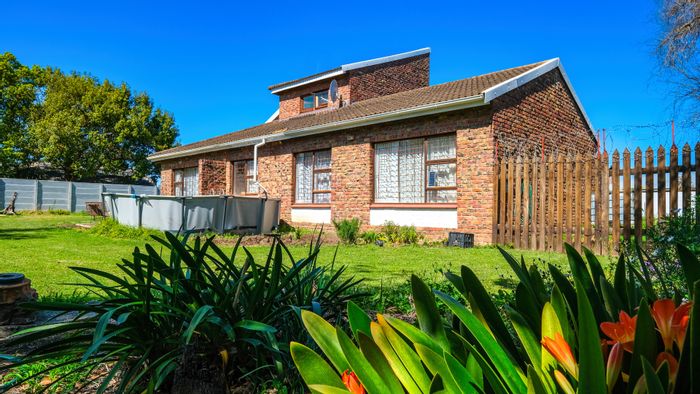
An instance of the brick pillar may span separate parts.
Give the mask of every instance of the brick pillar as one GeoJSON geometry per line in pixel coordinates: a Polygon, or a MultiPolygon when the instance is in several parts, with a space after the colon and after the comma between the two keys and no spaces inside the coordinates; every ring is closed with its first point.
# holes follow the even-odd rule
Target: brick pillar
{"type": "Polygon", "coordinates": [[[226,161],[220,160],[216,160],[200,159],[198,166],[198,175],[199,179],[198,194],[203,195],[216,195],[225,194],[226,188],[226,161]]]}
{"type": "Polygon", "coordinates": [[[364,226],[369,224],[369,214],[374,181],[373,172],[372,146],[367,138],[355,143],[349,140],[347,144],[333,147],[332,152],[332,219],[337,220],[359,218],[364,226]]]}
{"type": "Polygon", "coordinates": [[[492,219],[494,186],[492,182],[494,161],[494,140],[490,125],[484,122],[471,128],[457,131],[456,141],[457,145],[458,207],[458,223],[459,231],[475,234],[475,243],[482,245],[492,242],[492,219]]]}
{"type": "Polygon", "coordinates": [[[173,169],[161,169],[161,186],[160,184],[161,191],[161,195],[170,196],[174,194],[173,185],[173,169]]]}
{"type": "Polygon", "coordinates": [[[293,164],[293,155],[285,150],[277,143],[271,143],[261,147],[258,152],[258,179],[261,184],[268,192],[268,198],[280,198],[280,218],[285,221],[291,221],[291,206],[294,194],[292,182],[293,164]]]}

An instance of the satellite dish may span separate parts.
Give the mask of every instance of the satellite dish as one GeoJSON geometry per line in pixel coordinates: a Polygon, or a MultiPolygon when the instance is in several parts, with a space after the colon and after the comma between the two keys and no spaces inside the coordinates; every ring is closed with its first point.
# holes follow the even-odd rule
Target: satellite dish
{"type": "Polygon", "coordinates": [[[337,99],[337,95],[338,85],[337,80],[333,79],[330,84],[329,91],[329,100],[334,103],[337,99]]]}

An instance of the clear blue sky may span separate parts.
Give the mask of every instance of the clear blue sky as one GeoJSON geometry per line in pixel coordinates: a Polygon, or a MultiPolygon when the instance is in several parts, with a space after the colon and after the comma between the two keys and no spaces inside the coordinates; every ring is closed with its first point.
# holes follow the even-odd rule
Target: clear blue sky
{"type": "MultiPolygon", "coordinates": [[[[394,3],[350,1],[296,2],[245,1],[241,3],[120,1],[107,5],[100,1],[83,2],[25,1],[4,0],[0,28],[0,51],[11,51],[25,64],[50,65],[89,73],[100,78],[127,82],[133,89],[148,92],[161,107],[173,113],[181,133],[180,142],[187,143],[261,123],[276,109],[277,101],[266,88],[271,84],[300,77],[343,64],[425,47],[432,47],[431,83],[439,83],[559,56],[595,127],[609,129],[615,146],[670,143],[670,127],[635,128],[630,126],[662,124],[675,116],[669,87],[660,82],[653,46],[658,36],[657,1],[528,2],[518,1],[398,2],[394,3]]],[[[679,139],[697,140],[699,132],[679,129],[679,139]]]]}

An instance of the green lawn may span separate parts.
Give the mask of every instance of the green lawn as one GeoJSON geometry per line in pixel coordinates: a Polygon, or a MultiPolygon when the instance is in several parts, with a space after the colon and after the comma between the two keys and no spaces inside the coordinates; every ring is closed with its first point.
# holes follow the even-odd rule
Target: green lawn
{"type": "MultiPolygon", "coordinates": [[[[31,279],[40,295],[55,293],[71,293],[76,288],[64,284],[79,281],[80,277],[69,270],[70,266],[89,267],[117,272],[115,264],[123,258],[129,258],[133,248],[145,244],[145,240],[116,239],[95,235],[75,228],[74,224],[93,220],[87,215],[42,215],[25,214],[14,216],[0,216],[0,272],[21,272],[31,279]]],[[[395,247],[380,247],[372,246],[340,246],[336,262],[350,266],[347,272],[366,279],[366,285],[374,287],[380,284],[391,286],[405,283],[411,273],[434,279],[440,278],[439,270],[449,269],[457,271],[462,264],[472,268],[490,291],[494,292],[501,288],[510,288],[513,283],[508,266],[495,248],[460,249],[456,248],[411,246],[395,247]]],[[[566,264],[565,255],[552,253],[510,250],[513,255],[523,254],[527,262],[539,259],[561,266],[566,264]]],[[[330,260],[336,247],[329,245],[323,248],[320,258],[321,262],[330,260]]],[[[262,258],[267,253],[267,247],[249,247],[253,254],[262,258]]],[[[302,256],[307,248],[299,246],[290,248],[294,256],[302,256]]]]}

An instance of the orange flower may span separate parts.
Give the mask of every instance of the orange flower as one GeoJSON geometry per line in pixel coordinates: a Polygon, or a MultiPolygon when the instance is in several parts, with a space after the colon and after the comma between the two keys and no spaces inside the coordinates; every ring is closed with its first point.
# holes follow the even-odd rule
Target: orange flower
{"type": "Polygon", "coordinates": [[[619,376],[622,366],[624,351],[621,344],[618,342],[613,345],[607,360],[606,377],[606,383],[609,393],[612,391],[619,376]]]}
{"type": "Polygon", "coordinates": [[[657,329],[660,333],[666,350],[668,351],[672,350],[673,342],[673,335],[672,326],[673,316],[676,308],[672,299],[664,299],[655,301],[652,306],[652,316],[656,323],[657,329]]]}
{"type": "Polygon", "coordinates": [[[673,318],[671,323],[674,340],[675,340],[680,350],[682,350],[686,334],[689,321],[690,310],[692,306],[692,302],[686,302],[688,303],[681,304],[674,312],[673,318]]]}
{"type": "Polygon", "coordinates": [[[667,352],[662,352],[657,356],[656,363],[656,368],[658,369],[664,361],[668,362],[669,366],[669,370],[671,381],[674,382],[676,374],[678,370],[678,362],[675,357],[667,352]]]}
{"type": "Polygon", "coordinates": [[[541,342],[545,348],[557,361],[564,369],[576,379],[578,379],[578,366],[572,352],[570,347],[561,334],[557,332],[554,339],[547,337],[543,338],[541,342]]]}
{"type": "Polygon", "coordinates": [[[342,375],[342,381],[346,387],[351,393],[356,394],[365,394],[366,392],[364,388],[354,372],[346,370],[342,375]]]}
{"type": "Polygon", "coordinates": [[[632,352],[633,348],[637,316],[631,318],[626,312],[620,310],[619,317],[619,323],[607,322],[600,323],[600,328],[604,334],[611,338],[611,341],[608,341],[609,344],[620,343],[625,351],[632,352]]]}

